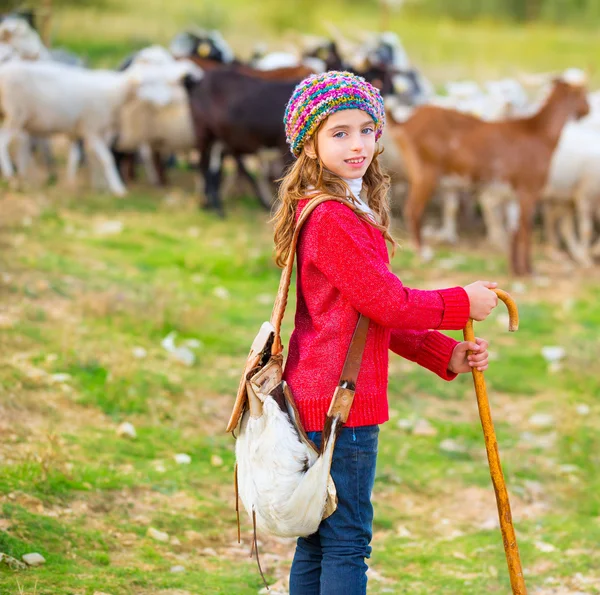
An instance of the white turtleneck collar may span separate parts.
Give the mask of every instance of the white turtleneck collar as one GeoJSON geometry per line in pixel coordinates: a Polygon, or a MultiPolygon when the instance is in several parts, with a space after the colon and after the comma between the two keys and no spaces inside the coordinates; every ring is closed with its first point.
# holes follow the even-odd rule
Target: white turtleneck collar
{"type": "MultiPolygon", "coordinates": [[[[363,185],[363,178],[361,177],[355,179],[341,178],[348,186],[350,191],[355,199],[355,203],[356,207],[369,215],[376,221],[375,215],[371,209],[361,196],[363,185]]],[[[314,191],[313,187],[311,186],[306,189],[314,191]]]]}
{"type": "Polygon", "coordinates": [[[361,196],[363,184],[363,177],[354,179],[341,178],[348,186],[352,194],[356,199],[356,205],[359,209],[368,214],[374,217],[374,213],[368,205],[361,196]]]}

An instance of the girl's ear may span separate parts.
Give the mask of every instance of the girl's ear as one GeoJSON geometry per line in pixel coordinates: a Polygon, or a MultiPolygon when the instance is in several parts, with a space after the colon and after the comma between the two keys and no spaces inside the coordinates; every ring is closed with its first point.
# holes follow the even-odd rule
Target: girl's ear
{"type": "Polygon", "coordinates": [[[312,159],[316,159],[317,157],[316,150],[315,152],[314,142],[312,138],[310,138],[305,142],[304,147],[304,151],[308,157],[312,159]]]}

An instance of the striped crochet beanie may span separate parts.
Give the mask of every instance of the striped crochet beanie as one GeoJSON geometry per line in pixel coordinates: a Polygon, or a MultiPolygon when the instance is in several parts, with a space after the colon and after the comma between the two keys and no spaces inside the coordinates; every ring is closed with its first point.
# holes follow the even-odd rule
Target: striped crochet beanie
{"type": "Polygon", "coordinates": [[[284,117],[287,141],[294,156],[298,157],[306,140],[314,133],[321,122],[337,111],[348,109],[360,109],[369,114],[374,121],[376,141],[381,136],[385,122],[384,102],[378,90],[363,78],[348,72],[330,71],[328,72],[309,76],[297,85],[287,105],[284,117]]]}

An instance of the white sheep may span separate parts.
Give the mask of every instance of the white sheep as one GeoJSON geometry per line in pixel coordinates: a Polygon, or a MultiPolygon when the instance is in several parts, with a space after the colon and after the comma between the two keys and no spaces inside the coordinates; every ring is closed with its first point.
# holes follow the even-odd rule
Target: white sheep
{"type": "Polygon", "coordinates": [[[557,247],[554,225],[558,222],[560,233],[572,258],[581,266],[588,267],[593,264],[593,251],[592,244],[594,220],[600,208],[600,133],[584,123],[568,123],[564,129],[553,157],[547,186],[544,192],[543,201],[547,203],[546,214],[547,219],[546,230],[552,244],[557,247]],[[574,210],[577,226],[577,232],[572,215],[574,210]]]}
{"type": "MultiPolygon", "coordinates": [[[[113,156],[108,147],[117,135],[120,111],[124,104],[137,93],[149,102],[160,103],[165,95],[164,87],[183,75],[185,68],[173,69],[170,65],[168,73],[163,67],[139,65],[124,72],[85,69],[49,62],[17,62],[6,63],[0,66],[0,108],[5,117],[0,132],[0,169],[5,177],[12,177],[14,173],[8,150],[12,138],[21,136],[25,133],[42,136],[65,133],[72,141],[83,139],[89,151],[97,157],[102,166],[109,188],[114,194],[122,196],[127,193],[116,169],[113,156]]],[[[72,143],[68,169],[70,181],[74,176],[79,156],[76,145],[72,143]]]]}
{"type": "Polygon", "coordinates": [[[150,156],[153,150],[165,155],[183,151],[189,151],[196,148],[196,137],[190,109],[188,96],[181,82],[185,75],[190,75],[197,79],[201,78],[203,74],[201,69],[188,60],[175,60],[167,50],[159,46],[152,46],[138,52],[129,69],[145,65],[160,67],[163,74],[162,84],[149,84],[142,87],[136,95],[130,97],[121,108],[119,115],[119,131],[116,144],[117,150],[125,152],[140,150],[150,179],[155,180],[157,176],[150,156]]]}

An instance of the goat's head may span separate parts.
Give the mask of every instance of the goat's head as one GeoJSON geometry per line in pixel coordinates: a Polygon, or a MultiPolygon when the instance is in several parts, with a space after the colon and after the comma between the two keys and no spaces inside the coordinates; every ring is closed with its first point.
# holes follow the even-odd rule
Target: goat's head
{"type": "Polygon", "coordinates": [[[327,70],[342,70],[344,67],[336,42],[331,40],[324,39],[320,39],[304,49],[302,53],[303,58],[318,58],[324,62],[327,70]]]}
{"type": "Polygon", "coordinates": [[[185,31],[177,35],[171,42],[169,49],[176,58],[183,58],[195,55],[199,56],[200,58],[212,60],[224,63],[230,63],[234,61],[234,56],[233,52],[227,43],[218,31],[207,31],[196,29],[191,31],[185,31]]]}
{"type": "Polygon", "coordinates": [[[582,77],[567,76],[569,71],[562,76],[554,81],[555,91],[561,96],[564,103],[568,106],[568,110],[573,118],[579,119],[588,115],[590,111],[590,107],[587,97],[587,90],[586,79],[582,77]]]}

